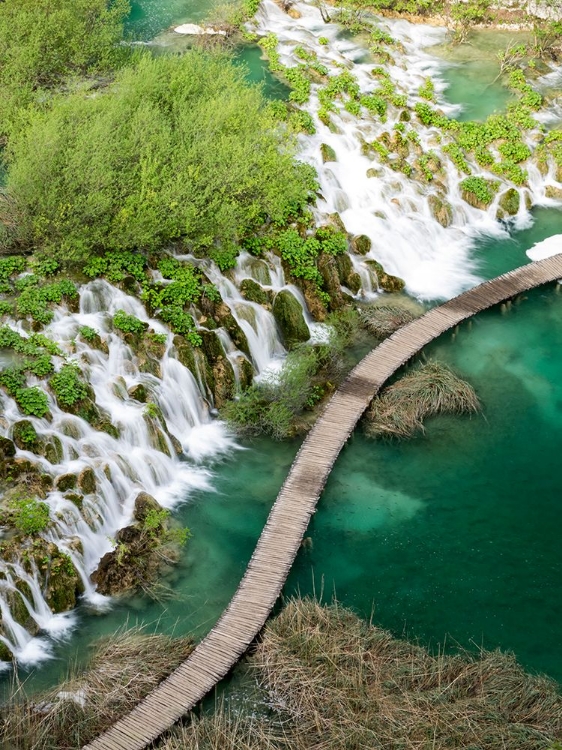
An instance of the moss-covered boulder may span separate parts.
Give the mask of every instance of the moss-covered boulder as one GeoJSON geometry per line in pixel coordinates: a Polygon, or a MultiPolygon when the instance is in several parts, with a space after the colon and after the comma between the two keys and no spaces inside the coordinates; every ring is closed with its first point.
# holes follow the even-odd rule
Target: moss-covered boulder
{"type": "Polygon", "coordinates": [[[347,233],[345,225],[339,213],[335,212],[327,216],[328,221],[328,225],[334,227],[338,231],[343,233],[347,233]]]}
{"type": "Polygon", "coordinates": [[[268,296],[265,290],[257,282],[250,278],[242,279],[240,286],[240,291],[243,297],[248,301],[267,306],[269,302],[268,296]]]}
{"type": "Polygon", "coordinates": [[[320,297],[318,292],[319,292],[316,282],[308,279],[296,279],[295,282],[301,290],[305,299],[306,305],[314,320],[321,322],[325,320],[328,311],[325,303],[320,297]]]}
{"type": "Polygon", "coordinates": [[[215,316],[218,323],[226,329],[236,347],[249,356],[251,356],[249,345],[245,334],[233,315],[229,307],[224,302],[216,307],[215,316]]]}
{"type": "Polygon", "coordinates": [[[62,462],[64,455],[62,442],[59,437],[55,435],[51,435],[48,440],[44,443],[43,450],[43,455],[51,464],[55,465],[62,462]]]}
{"type": "Polygon", "coordinates": [[[140,492],[135,499],[133,515],[135,522],[144,523],[149,513],[156,511],[161,511],[162,507],[153,496],[145,492],[140,492]]]}
{"type": "Polygon", "coordinates": [[[332,162],[337,162],[337,156],[335,150],[330,146],[328,144],[322,143],[320,147],[321,155],[323,163],[332,162]]]}
{"type": "Polygon", "coordinates": [[[245,391],[252,384],[254,373],[253,364],[245,357],[241,355],[237,357],[237,363],[239,379],[239,386],[241,391],[245,391]]]}
{"type": "Polygon", "coordinates": [[[80,471],[77,480],[78,487],[83,494],[95,494],[97,487],[95,473],[91,467],[86,467],[80,471]]]}
{"type": "Polygon", "coordinates": [[[501,195],[499,199],[497,217],[498,219],[502,219],[508,216],[513,216],[517,214],[519,210],[521,201],[519,192],[514,188],[510,188],[501,195]]]}
{"type": "Polygon", "coordinates": [[[148,393],[145,385],[141,383],[136,384],[128,389],[128,394],[130,398],[137,401],[141,403],[146,403],[148,397],[148,393]]]}
{"type": "Polygon", "coordinates": [[[428,198],[428,204],[433,218],[445,228],[451,225],[453,220],[453,210],[451,204],[439,195],[432,194],[428,198]]]}
{"type": "Polygon", "coordinates": [[[399,292],[403,290],[405,286],[405,283],[403,279],[387,273],[379,262],[375,261],[367,261],[368,265],[376,274],[378,285],[379,288],[387,292],[399,292]]]}
{"type": "Polygon", "coordinates": [[[350,257],[347,253],[336,256],[336,266],[338,270],[338,275],[341,283],[349,289],[353,294],[357,294],[361,288],[361,277],[355,270],[350,257]]]}
{"type": "Polygon", "coordinates": [[[471,206],[482,210],[486,210],[493,200],[499,186],[499,182],[479,177],[469,177],[460,182],[460,190],[462,199],[471,206]]]}
{"type": "Polygon", "coordinates": [[[371,167],[366,170],[366,177],[372,179],[381,177],[383,173],[383,170],[379,168],[371,167]]]}
{"type": "Polygon", "coordinates": [[[270,268],[264,260],[260,259],[252,259],[249,270],[254,280],[258,282],[260,285],[271,286],[271,275],[270,268]]]}
{"type": "Polygon", "coordinates": [[[4,460],[13,458],[16,453],[16,447],[13,441],[7,438],[0,436],[0,460],[4,460]]]}
{"type": "Polygon", "coordinates": [[[326,253],[321,253],[318,259],[318,269],[322,277],[325,291],[330,295],[330,309],[335,310],[341,308],[344,304],[336,260],[333,256],[326,253]]]}
{"type": "Polygon", "coordinates": [[[368,236],[364,235],[356,235],[351,238],[350,246],[353,252],[360,255],[366,255],[371,250],[372,244],[371,240],[368,236]]]}
{"type": "Polygon", "coordinates": [[[276,295],[273,306],[273,314],[281,332],[285,346],[289,349],[293,348],[298,344],[309,340],[310,336],[310,332],[304,318],[302,307],[299,302],[289,290],[282,290],[276,295]]]}
{"type": "Polygon", "coordinates": [[[58,491],[63,492],[76,488],[78,479],[76,475],[72,473],[66,473],[56,478],[55,483],[55,487],[58,491]]]}
{"type": "Polygon", "coordinates": [[[548,185],[545,190],[545,197],[556,200],[562,200],[562,188],[552,185],[548,185]]]}
{"type": "Polygon", "coordinates": [[[42,443],[31,421],[27,420],[21,420],[14,423],[12,430],[12,436],[14,444],[21,450],[25,450],[40,454],[42,447],[42,443]]]}

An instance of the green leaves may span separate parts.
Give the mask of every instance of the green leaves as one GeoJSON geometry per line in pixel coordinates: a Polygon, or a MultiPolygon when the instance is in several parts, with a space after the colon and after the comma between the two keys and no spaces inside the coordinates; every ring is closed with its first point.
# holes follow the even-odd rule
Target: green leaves
{"type": "Polygon", "coordinates": [[[59,372],[50,379],[49,384],[56,396],[58,402],[64,406],[72,406],[77,402],[83,399],[87,396],[87,390],[86,385],[82,382],[80,368],[76,365],[72,363],[63,365],[59,372]]]}
{"type": "Polygon", "coordinates": [[[147,324],[134,316],[129,314],[122,310],[118,310],[113,317],[113,324],[115,328],[125,333],[131,333],[137,335],[143,333],[147,327],[147,324]]]}
{"type": "Polygon", "coordinates": [[[25,499],[13,500],[9,503],[9,508],[11,515],[11,521],[16,530],[23,534],[30,535],[34,535],[46,529],[50,521],[49,512],[49,505],[34,498],[23,498],[25,499]]]}

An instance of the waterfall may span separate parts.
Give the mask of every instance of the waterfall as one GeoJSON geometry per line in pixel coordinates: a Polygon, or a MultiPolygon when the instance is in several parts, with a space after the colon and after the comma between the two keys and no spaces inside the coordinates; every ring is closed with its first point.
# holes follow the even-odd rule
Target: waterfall
{"type": "MultiPolygon", "coordinates": [[[[471,207],[461,198],[459,186],[462,178],[448,159],[442,159],[446,169],[440,188],[452,209],[452,225],[444,227],[433,216],[428,203],[429,196],[437,194],[437,181],[424,185],[366,156],[363,147],[386,131],[390,133],[399,121],[400,108],[389,106],[386,123],[363,110],[360,119],[344,110],[330,114],[332,128],[319,119],[318,84],[313,83],[310,100],[303,107],[314,119],[316,135],[300,135],[301,158],[314,166],[319,174],[321,199],[317,206],[317,221],[321,222],[337,211],[349,233],[370,237],[372,249],[365,257],[354,259],[354,265],[360,267],[372,258],[379,261],[387,271],[404,279],[408,293],[421,299],[447,299],[480,281],[472,252],[475,238],[482,235],[506,237],[506,229],[496,218],[499,195],[486,211],[471,207]],[[337,160],[323,163],[320,145],[325,144],[334,150],[337,160]],[[374,166],[377,174],[373,177],[367,173],[374,166]]],[[[301,45],[334,75],[344,70],[351,70],[364,94],[375,92],[380,84],[371,75],[374,63],[365,61],[367,51],[360,41],[343,37],[337,23],[324,23],[318,8],[307,2],[298,2],[292,6],[296,13],[289,17],[273,0],[262,0],[254,28],[261,37],[273,32],[279,40],[277,50],[281,64],[291,68],[301,62],[294,54],[295,46],[301,45]],[[328,44],[319,41],[324,36],[328,44]]],[[[399,93],[405,95],[409,106],[421,100],[419,90],[429,76],[434,82],[438,108],[450,117],[460,110],[443,99],[446,86],[442,73],[445,64],[426,49],[445,40],[446,30],[399,20],[385,20],[379,23],[402,45],[391,49],[396,62],[383,64],[399,93]]],[[[535,204],[560,206],[560,202],[545,197],[545,185],[556,184],[552,171],[544,178],[532,164],[529,168],[529,188],[520,188],[521,208],[512,224],[518,229],[532,222],[524,200],[526,192],[535,204]]],[[[422,150],[440,152],[437,130],[419,127],[413,119],[407,126],[416,130],[422,150]]],[[[475,174],[497,180],[497,176],[473,164],[475,174]]],[[[369,275],[357,269],[363,279],[369,275]]],[[[554,110],[546,117],[556,117],[554,110]]]]}
{"type": "MultiPolygon", "coordinates": [[[[95,429],[85,420],[62,411],[51,396],[49,404],[52,421],[27,416],[40,438],[59,437],[61,448],[61,459],[54,464],[31,452],[18,450],[17,457],[30,459],[54,479],[66,474],[78,474],[88,468],[94,472],[96,492],[84,495],[81,510],[63,492],[56,489],[48,493],[46,500],[54,523],[41,535],[70,556],[83,582],[85,598],[92,607],[102,608],[108,605],[108,599],[96,593],[89,577],[103,554],[110,550],[117,530],[131,522],[135,496],[141,491],[149,492],[164,508],[171,508],[195,490],[210,487],[211,472],[200,461],[231,450],[235,444],[223,425],[210,419],[207,406],[190,371],[173,357],[172,335],[159,321],[149,319],[141,302],[99,279],[82,288],[80,310],[74,314],[59,308],[44,334],[57,342],[70,360],[79,363],[85,378],[93,388],[97,406],[108,414],[120,434],[117,438],[95,429]],[[149,323],[155,331],[165,334],[167,341],[159,375],[141,371],[136,353],[110,328],[110,318],[119,308],[149,323]],[[168,453],[155,449],[145,412],[146,406],[128,396],[128,389],[143,384],[162,412],[168,432],[180,443],[187,460],[179,460],[171,439],[163,430],[162,437],[168,453]],[[82,325],[98,330],[108,346],[107,353],[91,349],[77,334],[82,325]]],[[[57,638],[67,633],[75,621],[71,613],[53,615],[39,584],[37,575],[26,571],[19,563],[0,561],[0,605],[4,634],[0,639],[21,663],[34,663],[49,655],[48,643],[43,636],[34,637],[11,616],[7,597],[15,592],[15,579],[25,582],[32,598],[21,596],[38,632],[57,638]]],[[[4,413],[0,428],[0,435],[10,438],[13,423],[23,418],[12,399],[2,393],[4,413]]]]}

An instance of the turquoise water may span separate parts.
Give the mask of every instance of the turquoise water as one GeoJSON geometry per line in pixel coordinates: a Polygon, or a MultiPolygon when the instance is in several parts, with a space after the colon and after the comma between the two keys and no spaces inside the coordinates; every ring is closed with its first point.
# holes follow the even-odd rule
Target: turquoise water
{"type": "Polygon", "coordinates": [[[513,649],[525,666],[562,680],[562,654],[559,647],[562,595],[560,459],[562,444],[562,297],[550,288],[526,295],[527,299],[503,316],[498,309],[479,316],[471,327],[465,324],[453,343],[450,333],[427,348],[427,353],[453,366],[473,383],[484,405],[483,414],[472,418],[438,418],[428,423],[426,436],[398,444],[378,444],[364,438],[360,430],[337,462],[309,532],[313,548],[299,556],[285,590],[306,593],[323,586],[328,599],[334,590],[339,599],[393,632],[421,639],[424,644],[458,643],[467,648],[479,647],[513,649]]]}
{"type": "Polygon", "coordinates": [[[131,14],[126,28],[136,39],[147,41],[152,39],[164,29],[170,26],[188,22],[197,23],[205,20],[212,8],[216,3],[211,0],[131,0],[131,14]]]}

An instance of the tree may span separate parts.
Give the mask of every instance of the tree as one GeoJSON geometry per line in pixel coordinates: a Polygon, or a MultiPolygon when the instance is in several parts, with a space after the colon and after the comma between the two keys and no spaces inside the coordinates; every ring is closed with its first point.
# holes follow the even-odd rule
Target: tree
{"type": "Polygon", "coordinates": [[[181,57],[142,57],[135,66],[120,71],[113,86],[92,96],[79,93],[56,99],[47,111],[33,111],[28,126],[12,138],[8,152],[7,204],[17,213],[18,221],[12,223],[9,241],[20,246],[34,247],[67,262],[82,260],[96,250],[158,250],[172,240],[184,239],[193,248],[206,250],[233,243],[265,222],[282,224],[303,210],[315,185],[311,169],[293,160],[294,145],[289,135],[276,123],[258,88],[245,83],[243,72],[222,55],[193,51],[181,57]]]}
{"type": "Polygon", "coordinates": [[[128,0],[3,0],[0,4],[0,135],[6,134],[21,108],[26,106],[38,90],[59,86],[68,76],[100,72],[112,67],[125,52],[116,45],[122,40],[124,20],[130,10],[128,0]]]}

